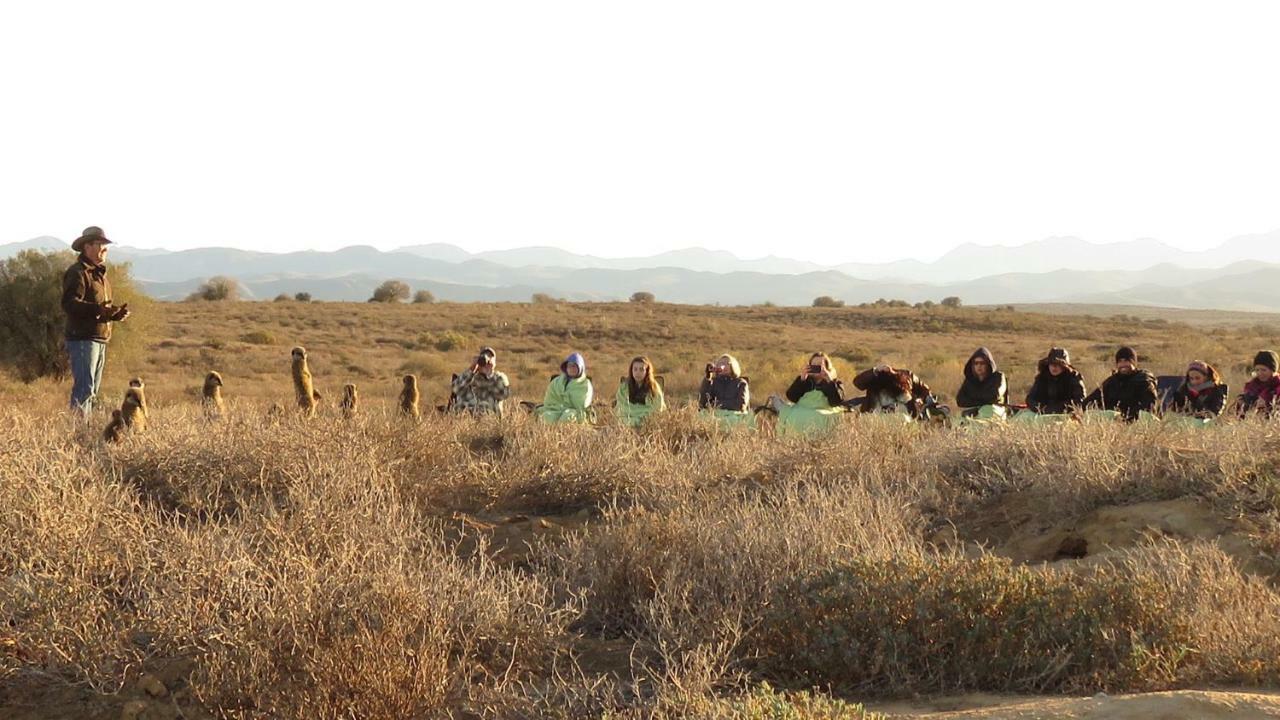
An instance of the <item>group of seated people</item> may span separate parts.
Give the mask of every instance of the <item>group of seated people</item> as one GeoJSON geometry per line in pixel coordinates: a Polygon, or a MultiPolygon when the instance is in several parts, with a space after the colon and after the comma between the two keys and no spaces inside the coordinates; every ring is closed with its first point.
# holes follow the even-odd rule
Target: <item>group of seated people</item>
{"type": "MultiPolygon", "coordinates": [[[[1115,371],[1088,395],[1085,381],[1065,348],[1054,346],[1038,364],[1036,376],[1022,406],[1009,403],[1007,382],[990,350],[979,347],[966,362],[955,400],[963,418],[1004,417],[1014,411],[1021,415],[1058,416],[1082,410],[1102,410],[1128,422],[1163,411],[1205,420],[1221,415],[1227,406],[1229,390],[1214,367],[1201,361],[1190,362],[1182,379],[1162,393],[1158,377],[1138,366],[1138,356],[1132,347],[1121,347],[1115,354],[1115,371]]],[[[856,374],[851,385],[864,394],[849,399],[829,355],[814,352],[782,396],[773,394],[761,408],[752,409],[749,381],[736,358],[725,353],[706,365],[699,389],[697,406],[724,424],[754,425],[756,412],[766,410],[776,413],[782,430],[805,430],[829,425],[836,415],[849,411],[896,414],[915,421],[946,415],[950,411],[939,404],[930,388],[911,371],[881,364],[856,374]]],[[[548,423],[591,422],[594,391],[583,353],[575,352],[566,357],[547,386],[541,403],[530,407],[540,419],[548,423]]],[[[501,413],[511,391],[507,376],[496,369],[496,352],[485,346],[468,369],[453,378],[449,408],[476,413],[501,413]]],[[[634,426],[667,407],[663,389],[649,358],[634,357],[614,396],[615,414],[623,424],[634,426]]],[[[1276,353],[1265,349],[1253,358],[1253,376],[1237,399],[1237,412],[1271,414],[1280,402],[1280,380],[1276,353]]]]}

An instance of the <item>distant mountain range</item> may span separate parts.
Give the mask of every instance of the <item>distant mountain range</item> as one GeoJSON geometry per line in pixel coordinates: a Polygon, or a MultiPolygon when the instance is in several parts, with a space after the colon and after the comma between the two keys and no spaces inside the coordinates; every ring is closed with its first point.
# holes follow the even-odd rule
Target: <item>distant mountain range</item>
{"type": "MultiPolygon", "coordinates": [[[[852,304],[884,298],[916,302],[958,295],[968,304],[1077,302],[1239,310],[1275,310],[1276,287],[1280,287],[1280,232],[1234,238],[1209,252],[1184,252],[1150,239],[1101,246],[1072,238],[1052,238],[1015,247],[961,245],[932,263],[910,260],[884,264],[830,265],[773,257],[745,261],[728,252],[691,248],[643,258],[600,258],[543,246],[475,253],[447,244],[414,245],[387,252],[363,245],[330,252],[267,253],[226,248],[202,248],[182,251],[144,250],[116,245],[110,257],[130,262],[145,291],[161,299],[181,300],[212,275],[236,277],[251,298],[268,299],[282,293],[310,292],[318,300],[365,300],[384,279],[401,279],[446,301],[527,301],[534,292],[575,300],[620,300],[639,290],[653,292],[660,300],[689,303],[809,305],[815,296],[828,295],[852,304]]],[[[24,249],[66,249],[68,244],[51,236],[0,246],[0,260],[24,249]]]]}

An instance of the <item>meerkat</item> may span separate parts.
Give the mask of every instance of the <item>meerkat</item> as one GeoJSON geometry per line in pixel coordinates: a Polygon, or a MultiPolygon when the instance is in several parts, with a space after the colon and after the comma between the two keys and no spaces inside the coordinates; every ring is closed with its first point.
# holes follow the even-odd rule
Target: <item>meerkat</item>
{"type": "Polygon", "coordinates": [[[118,409],[112,411],[112,419],[104,430],[103,435],[104,441],[110,443],[116,443],[121,440],[125,431],[125,424],[122,411],[118,409]]]}
{"type": "Polygon", "coordinates": [[[340,407],[344,418],[349,419],[355,417],[358,411],[358,395],[356,385],[348,383],[344,387],[344,392],[343,397],[340,403],[340,407]]]}
{"type": "Polygon", "coordinates": [[[121,408],[125,426],[136,431],[144,431],[146,424],[147,408],[144,391],[144,384],[141,378],[133,378],[129,382],[121,408]]]}
{"type": "Polygon", "coordinates": [[[292,359],[291,372],[298,406],[306,418],[313,416],[321,396],[314,388],[312,377],[307,361],[307,354],[306,349],[300,346],[292,348],[291,355],[292,359]]]}
{"type": "Polygon", "coordinates": [[[206,418],[210,420],[220,420],[224,414],[224,406],[221,392],[223,381],[220,373],[211,370],[206,376],[202,390],[202,404],[206,418]]]}
{"type": "Polygon", "coordinates": [[[416,419],[420,417],[419,406],[419,400],[420,396],[419,392],[417,379],[415,375],[410,374],[403,376],[403,387],[400,394],[399,403],[401,413],[412,418],[416,419]]]}

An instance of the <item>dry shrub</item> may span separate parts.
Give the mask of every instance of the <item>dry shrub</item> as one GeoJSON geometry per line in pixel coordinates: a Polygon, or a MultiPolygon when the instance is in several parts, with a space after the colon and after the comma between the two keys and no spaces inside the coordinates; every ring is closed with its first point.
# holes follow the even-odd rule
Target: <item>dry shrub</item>
{"type": "MultiPolygon", "coordinates": [[[[207,425],[193,417],[156,412],[151,431],[108,451],[49,438],[34,424],[18,420],[25,447],[0,473],[0,526],[6,538],[0,548],[0,611],[8,622],[0,648],[1,669],[14,679],[33,670],[110,690],[126,682],[146,656],[189,657],[195,662],[190,684],[198,698],[228,717],[426,717],[470,705],[501,706],[501,688],[549,665],[567,618],[541,581],[479,560],[463,561],[443,542],[439,526],[424,521],[400,495],[400,480],[381,451],[386,435],[352,432],[347,443],[323,442],[325,425],[285,421],[270,431],[263,420],[207,425]],[[172,511],[143,501],[135,481],[121,481],[120,473],[182,482],[185,496],[209,505],[209,498],[231,498],[239,511],[215,518],[181,515],[186,522],[174,524],[172,511]]],[[[374,421],[373,428],[387,434],[394,426],[374,421]]]]}
{"type": "Polygon", "coordinates": [[[1216,550],[1160,545],[1115,563],[1081,571],[1016,566],[999,558],[899,557],[889,560],[856,558],[833,570],[788,585],[754,640],[764,672],[791,682],[832,684],[840,688],[879,692],[953,692],[973,689],[1030,692],[1106,689],[1147,690],[1199,682],[1276,679],[1280,601],[1273,591],[1229,568],[1229,561],[1216,550]],[[1224,621],[1234,631],[1227,643],[1220,632],[1224,621]],[[1260,619],[1235,619],[1252,612],[1260,619]]]}

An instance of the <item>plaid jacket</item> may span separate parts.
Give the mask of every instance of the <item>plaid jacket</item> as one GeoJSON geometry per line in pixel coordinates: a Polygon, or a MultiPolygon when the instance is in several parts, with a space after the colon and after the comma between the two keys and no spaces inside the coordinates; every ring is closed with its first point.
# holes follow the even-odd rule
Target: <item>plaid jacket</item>
{"type": "Polygon", "coordinates": [[[468,370],[462,373],[453,381],[451,389],[455,396],[455,408],[478,413],[493,413],[502,414],[504,401],[511,395],[509,380],[505,374],[495,370],[488,376],[468,370]]]}

